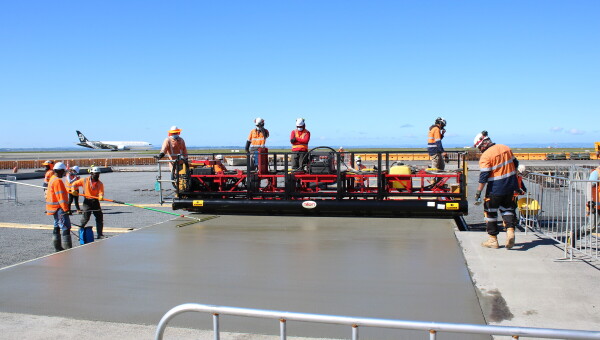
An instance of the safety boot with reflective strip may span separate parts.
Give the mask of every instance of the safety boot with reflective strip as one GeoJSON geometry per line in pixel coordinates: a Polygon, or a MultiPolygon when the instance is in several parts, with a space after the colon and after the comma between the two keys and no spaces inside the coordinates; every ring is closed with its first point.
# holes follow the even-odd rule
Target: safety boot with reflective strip
{"type": "Polygon", "coordinates": [[[498,239],[497,241],[497,236],[489,235],[489,239],[481,244],[483,247],[492,248],[496,249],[499,248],[498,239]]]}
{"type": "Polygon", "coordinates": [[[515,243],[515,228],[507,228],[507,232],[506,230],[507,235],[506,246],[505,244],[506,249],[510,249],[514,247],[515,243]]]}

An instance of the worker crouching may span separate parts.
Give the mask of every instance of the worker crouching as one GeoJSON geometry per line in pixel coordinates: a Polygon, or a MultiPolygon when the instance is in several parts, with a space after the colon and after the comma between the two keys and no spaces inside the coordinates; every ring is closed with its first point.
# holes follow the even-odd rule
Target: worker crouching
{"type": "Polygon", "coordinates": [[[62,178],[65,174],[66,168],[65,164],[61,162],[57,162],[53,167],[54,176],[51,176],[47,186],[46,197],[46,215],[52,215],[54,219],[53,238],[53,244],[57,252],[66,249],[72,248],[72,241],[70,233],[71,228],[71,224],[69,216],[71,213],[68,204],[68,194],[62,178]],[[62,245],[61,242],[61,232],[62,234],[62,245]]]}
{"type": "Polygon", "coordinates": [[[515,228],[517,224],[516,215],[516,205],[513,199],[514,192],[519,190],[517,175],[518,160],[517,160],[508,146],[499,144],[494,144],[488,136],[487,131],[484,131],[476,136],[474,140],[474,147],[478,148],[482,153],[479,161],[480,171],[479,185],[475,195],[476,203],[481,202],[481,194],[483,189],[487,186],[484,204],[484,212],[487,232],[490,238],[481,245],[490,248],[499,248],[497,237],[499,233],[498,218],[498,212],[504,221],[507,231],[506,249],[512,249],[515,243],[515,228]]]}
{"type": "Polygon", "coordinates": [[[104,188],[103,183],[99,180],[100,174],[100,170],[97,166],[90,169],[91,176],[78,180],[73,183],[74,188],[83,187],[83,194],[84,198],[82,207],[83,211],[83,215],[79,227],[84,228],[89,221],[92,214],[94,215],[96,223],[97,239],[104,237],[103,232],[103,213],[101,209],[100,202],[103,198],[104,194],[104,188]]]}

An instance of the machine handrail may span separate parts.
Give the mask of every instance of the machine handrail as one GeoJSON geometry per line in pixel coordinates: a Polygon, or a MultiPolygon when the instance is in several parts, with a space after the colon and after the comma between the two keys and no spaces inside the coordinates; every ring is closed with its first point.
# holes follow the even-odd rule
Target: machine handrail
{"type": "Polygon", "coordinates": [[[280,339],[286,340],[286,321],[293,321],[312,322],[347,325],[352,327],[352,340],[358,340],[358,326],[402,329],[407,330],[420,330],[428,332],[430,340],[435,340],[437,332],[448,332],[468,334],[499,335],[511,336],[515,338],[522,336],[555,339],[600,339],[600,331],[594,331],[524,327],[502,326],[433,322],[369,318],[302,313],[244,308],[191,303],[187,303],[175,307],[168,311],[160,320],[155,335],[155,340],[162,340],[168,322],[179,314],[187,312],[205,312],[213,314],[213,323],[214,339],[219,340],[220,335],[219,322],[219,314],[272,319],[277,319],[280,323],[280,339]]]}

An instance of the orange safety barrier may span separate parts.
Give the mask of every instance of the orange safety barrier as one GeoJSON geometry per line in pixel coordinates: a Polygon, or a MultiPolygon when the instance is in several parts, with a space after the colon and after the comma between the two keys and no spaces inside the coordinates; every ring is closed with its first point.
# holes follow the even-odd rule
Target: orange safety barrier
{"type": "Polygon", "coordinates": [[[529,154],[527,153],[514,153],[514,156],[519,160],[529,160],[529,154]]]}
{"type": "Polygon", "coordinates": [[[546,153],[529,153],[529,160],[545,160],[546,158],[546,153]]]}

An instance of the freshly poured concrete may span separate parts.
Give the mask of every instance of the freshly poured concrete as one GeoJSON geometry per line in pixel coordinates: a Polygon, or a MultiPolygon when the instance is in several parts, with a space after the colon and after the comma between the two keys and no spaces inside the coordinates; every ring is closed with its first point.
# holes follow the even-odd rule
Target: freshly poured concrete
{"type": "MultiPolygon", "coordinates": [[[[12,267],[0,270],[0,311],[5,312],[66,317],[92,320],[155,325],[165,312],[178,304],[191,302],[240,307],[378,318],[485,324],[475,291],[454,233],[454,222],[450,220],[415,219],[242,216],[222,216],[215,219],[178,228],[176,225],[189,220],[181,219],[161,224],[12,267]]],[[[222,330],[275,335],[278,331],[278,322],[222,316],[222,330]]],[[[289,335],[348,338],[351,330],[347,327],[288,322],[289,335]]],[[[172,323],[176,326],[209,329],[213,326],[209,315],[190,313],[179,317],[172,323]]],[[[361,339],[399,338],[398,331],[361,328],[361,339]]],[[[465,339],[469,336],[444,333],[444,339],[465,339]]],[[[408,338],[414,338],[415,333],[401,333],[408,338]]],[[[420,338],[428,336],[418,332],[420,338]]]]}

